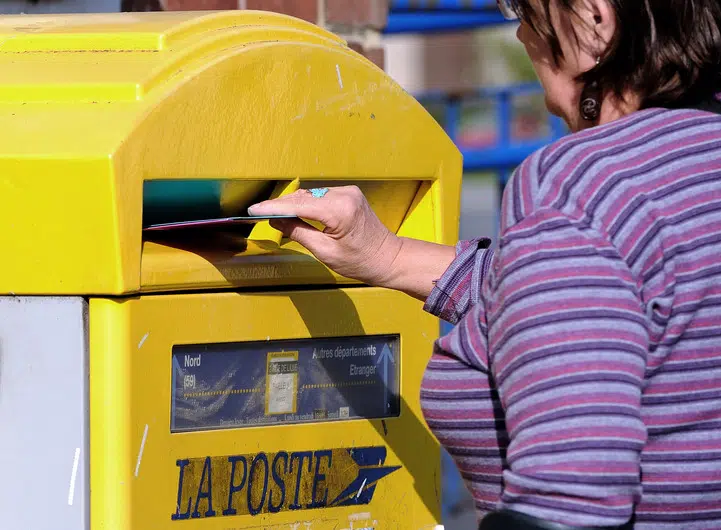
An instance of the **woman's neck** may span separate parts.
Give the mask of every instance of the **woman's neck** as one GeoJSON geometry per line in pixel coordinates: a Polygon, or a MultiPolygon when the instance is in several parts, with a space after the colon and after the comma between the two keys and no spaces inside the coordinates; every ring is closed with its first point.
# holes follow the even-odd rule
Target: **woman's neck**
{"type": "Polygon", "coordinates": [[[603,125],[614,121],[639,110],[640,108],[640,98],[633,94],[625,94],[621,99],[613,94],[608,94],[602,101],[600,114],[598,119],[594,122],[589,122],[582,119],[579,114],[576,118],[577,122],[577,127],[570,126],[572,130],[578,131],[590,128],[599,125],[603,125]]]}

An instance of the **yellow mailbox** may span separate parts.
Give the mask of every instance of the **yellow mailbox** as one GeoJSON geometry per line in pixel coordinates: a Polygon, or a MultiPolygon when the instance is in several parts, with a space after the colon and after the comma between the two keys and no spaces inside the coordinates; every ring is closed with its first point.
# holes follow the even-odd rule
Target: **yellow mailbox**
{"type": "Polygon", "coordinates": [[[358,184],[383,222],[397,234],[449,244],[456,239],[462,163],[460,153],[428,113],[390,78],[332,34],[297,19],[263,12],[234,12],[0,17],[0,249],[0,422],[0,507],[3,528],[124,529],[433,529],[439,522],[439,448],[420,414],[419,386],[439,325],[415,300],[397,293],[360,285],[329,271],[301,247],[283,239],[267,223],[206,231],[177,231],[159,238],[144,230],[149,223],[185,221],[208,215],[236,215],[256,201],[306,187],[358,184]]]}

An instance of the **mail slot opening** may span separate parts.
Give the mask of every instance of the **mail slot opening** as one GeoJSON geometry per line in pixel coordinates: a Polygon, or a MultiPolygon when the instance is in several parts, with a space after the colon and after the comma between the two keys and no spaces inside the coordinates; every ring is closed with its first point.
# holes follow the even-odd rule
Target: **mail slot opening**
{"type": "MultiPolygon", "coordinates": [[[[193,289],[226,286],[250,287],[270,280],[279,285],[297,284],[301,277],[306,285],[356,283],[332,273],[299,244],[284,238],[266,222],[227,222],[221,221],[199,226],[187,226],[156,231],[142,230],[141,288],[144,292],[179,288],[187,291],[192,278],[193,289]]],[[[224,216],[245,215],[248,207],[257,202],[300,189],[356,185],[361,189],[375,213],[391,232],[417,235],[419,216],[427,216],[431,186],[422,180],[397,178],[370,180],[290,180],[202,180],[180,181],[150,180],[145,183],[143,227],[155,223],[174,223],[199,219],[218,219],[224,216]]]]}
{"type": "MultiPolygon", "coordinates": [[[[149,180],[144,183],[143,202],[143,219],[144,239],[154,241],[202,238],[220,232],[229,232],[238,237],[248,237],[252,231],[252,223],[233,222],[248,215],[248,207],[258,202],[269,199],[278,192],[280,181],[270,180],[194,179],[188,180],[172,180],[149,180]]],[[[300,189],[354,185],[361,189],[374,210],[384,224],[393,232],[398,231],[420,187],[420,181],[413,180],[338,182],[334,181],[308,180],[300,183],[300,189]]]]}
{"type": "Polygon", "coordinates": [[[247,215],[247,208],[257,202],[270,198],[278,182],[270,180],[193,179],[192,180],[150,180],[144,182],[143,197],[143,225],[144,229],[159,225],[178,223],[189,223],[195,221],[247,215]]]}

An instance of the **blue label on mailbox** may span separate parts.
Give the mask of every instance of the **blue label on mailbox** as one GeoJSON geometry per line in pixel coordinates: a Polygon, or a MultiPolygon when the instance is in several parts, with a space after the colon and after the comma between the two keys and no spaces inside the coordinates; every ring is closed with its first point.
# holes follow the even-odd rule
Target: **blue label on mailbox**
{"type": "Polygon", "coordinates": [[[172,354],[171,432],[178,432],[251,426],[398,416],[400,411],[399,382],[399,337],[395,335],[302,340],[174,346],[172,354]]]}

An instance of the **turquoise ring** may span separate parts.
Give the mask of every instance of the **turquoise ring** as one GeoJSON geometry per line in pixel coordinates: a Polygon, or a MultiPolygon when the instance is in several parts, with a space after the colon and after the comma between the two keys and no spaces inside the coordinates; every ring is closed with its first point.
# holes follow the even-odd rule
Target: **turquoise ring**
{"type": "Polygon", "coordinates": [[[309,191],[315,199],[316,198],[322,198],[326,195],[329,190],[329,188],[312,188],[314,189],[309,189],[309,191]]]}

